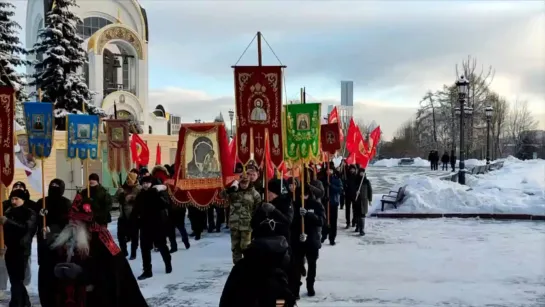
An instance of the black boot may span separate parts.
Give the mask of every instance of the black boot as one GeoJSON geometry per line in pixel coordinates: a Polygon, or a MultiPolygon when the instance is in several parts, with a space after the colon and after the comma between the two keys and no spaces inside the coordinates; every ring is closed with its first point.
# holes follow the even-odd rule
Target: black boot
{"type": "Polygon", "coordinates": [[[129,260],[135,260],[137,258],[136,254],[136,250],[132,251],[131,251],[130,257],[129,260]]]}
{"type": "Polygon", "coordinates": [[[144,271],[137,279],[139,280],[143,280],[153,277],[153,276],[152,272],[148,272],[144,271]]]}
{"type": "Polygon", "coordinates": [[[190,242],[189,241],[185,241],[183,242],[186,249],[189,249],[190,247],[190,242]]]}
{"type": "Polygon", "coordinates": [[[315,292],[314,285],[313,283],[309,283],[308,282],[307,287],[308,296],[311,297],[315,296],[315,292]]]}
{"type": "Polygon", "coordinates": [[[364,236],[365,234],[364,230],[365,226],[365,218],[361,218],[359,228],[360,228],[359,231],[360,236],[364,236]]]}
{"type": "Polygon", "coordinates": [[[189,237],[195,237],[196,235],[196,233],[195,232],[191,232],[189,235],[189,237]]]}
{"type": "Polygon", "coordinates": [[[170,274],[171,273],[173,269],[172,270],[172,265],[170,261],[166,263],[165,264],[165,270],[166,274],[170,274]]]}
{"type": "Polygon", "coordinates": [[[196,233],[195,236],[195,240],[200,240],[201,238],[201,233],[196,233]]]}

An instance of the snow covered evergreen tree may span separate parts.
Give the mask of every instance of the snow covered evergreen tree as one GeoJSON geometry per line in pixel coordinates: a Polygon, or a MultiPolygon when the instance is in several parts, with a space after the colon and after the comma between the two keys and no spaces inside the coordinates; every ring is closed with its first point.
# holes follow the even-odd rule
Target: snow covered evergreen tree
{"type": "Polygon", "coordinates": [[[41,89],[43,94],[43,101],[55,103],[55,115],[57,119],[57,128],[62,129],[65,116],[70,113],[83,113],[96,114],[100,116],[105,116],[105,112],[92,103],[92,93],[87,86],[82,73],[83,66],[87,61],[87,54],[82,46],[83,40],[77,33],[77,23],[81,21],[79,17],[75,15],[71,9],[77,5],[75,0],[56,0],[52,9],[47,13],[45,27],[39,31],[39,40],[34,46],[31,52],[35,54],[44,54],[43,61],[35,63],[35,71],[32,84],[41,89]]]}
{"type": "Polygon", "coordinates": [[[26,81],[21,74],[17,72],[15,68],[31,64],[21,57],[28,53],[23,47],[19,38],[19,33],[21,27],[13,18],[15,14],[15,6],[10,3],[0,1],[0,85],[12,85],[17,92],[16,97],[16,111],[15,118],[20,125],[24,126],[22,103],[28,100],[28,96],[25,90],[26,81]]]}

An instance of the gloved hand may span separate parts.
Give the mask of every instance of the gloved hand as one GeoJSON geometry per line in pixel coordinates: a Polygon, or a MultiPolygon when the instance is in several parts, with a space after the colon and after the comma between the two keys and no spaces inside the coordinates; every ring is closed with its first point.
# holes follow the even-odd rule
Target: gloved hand
{"type": "Polygon", "coordinates": [[[307,212],[307,210],[305,208],[301,207],[299,211],[300,211],[300,215],[303,216],[305,216],[307,212]]]}
{"type": "Polygon", "coordinates": [[[167,189],[166,185],[156,185],[152,188],[154,188],[158,191],[160,192],[161,191],[165,191],[167,189]]]}
{"type": "Polygon", "coordinates": [[[7,220],[8,218],[5,216],[0,216],[0,225],[4,225],[4,224],[7,220]]]}
{"type": "Polygon", "coordinates": [[[269,203],[263,203],[261,207],[262,207],[263,211],[265,211],[267,214],[270,213],[275,210],[275,206],[269,203]]]}
{"type": "Polygon", "coordinates": [[[307,235],[303,233],[299,236],[300,243],[301,242],[305,242],[307,238],[307,235]]]}
{"type": "Polygon", "coordinates": [[[48,210],[43,208],[41,210],[40,208],[39,215],[43,217],[43,216],[47,216],[48,212],[48,210]]]}

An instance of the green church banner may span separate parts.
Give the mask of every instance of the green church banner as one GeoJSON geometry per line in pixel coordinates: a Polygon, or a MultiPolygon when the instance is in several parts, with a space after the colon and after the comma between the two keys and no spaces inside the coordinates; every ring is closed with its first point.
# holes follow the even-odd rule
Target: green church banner
{"type": "Polygon", "coordinates": [[[319,161],[320,157],[321,105],[320,103],[310,103],[306,104],[293,104],[284,106],[285,140],[285,160],[292,162],[301,161],[305,163],[319,161]]]}

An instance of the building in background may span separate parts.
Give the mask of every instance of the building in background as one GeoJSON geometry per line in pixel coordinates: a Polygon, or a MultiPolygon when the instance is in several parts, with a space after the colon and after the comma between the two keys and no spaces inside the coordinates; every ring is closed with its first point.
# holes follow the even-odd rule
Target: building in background
{"type": "Polygon", "coordinates": [[[178,135],[181,125],[181,118],[182,117],[171,114],[167,114],[169,123],[168,128],[168,135],[178,135]]]}
{"type": "MultiPolygon", "coordinates": [[[[77,32],[84,40],[83,47],[87,52],[88,63],[83,67],[82,72],[90,89],[96,93],[93,98],[96,106],[101,107],[109,116],[114,114],[114,103],[117,107],[118,117],[128,117],[139,124],[145,134],[151,133],[161,135],[167,135],[169,125],[164,108],[154,108],[149,105],[148,92],[148,44],[150,37],[146,10],[136,0],[128,1],[109,0],[99,1],[91,1],[77,0],[73,13],[80,17],[82,21],[77,27],[77,32]]],[[[26,46],[32,46],[37,42],[39,30],[44,26],[45,15],[51,10],[55,0],[34,0],[28,2],[26,16],[26,46]]],[[[44,59],[43,53],[28,57],[31,61],[44,59]]],[[[27,74],[33,74],[33,66],[27,66],[27,74]]]]}
{"type": "Polygon", "coordinates": [[[353,81],[341,81],[341,106],[344,106],[353,107],[353,81]]]}

